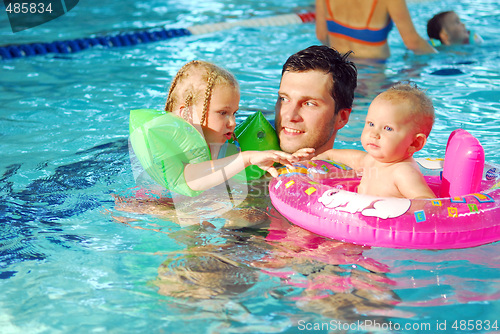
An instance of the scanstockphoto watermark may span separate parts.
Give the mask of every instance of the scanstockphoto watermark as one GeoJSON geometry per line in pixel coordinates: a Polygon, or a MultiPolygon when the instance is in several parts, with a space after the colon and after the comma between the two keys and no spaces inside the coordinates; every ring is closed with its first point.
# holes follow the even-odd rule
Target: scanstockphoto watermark
{"type": "Polygon", "coordinates": [[[12,31],[14,33],[35,27],[64,15],[71,10],[78,4],[79,0],[4,0],[5,12],[8,16],[12,31]]]}
{"type": "Polygon", "coordinates": [[[298,321],[298,329],[301,331],[311,332],[312,331],[363,331],[370,330],[386,332],[396,331],[411,332],[430,332],[435,333],[448,331],[463,333],[463,332],[474,333],[481,331],[498,331],[500,321],[497,319],[469,319],[467,320],[439,320],[427,322],[410,322],[402,323],[389,321],[383,322],[372,320],[368,320],[352,322],[347,322],[336,320],[332,320],[329,322],[321,322],[313,323],[302,320],[298,321]]]}
{"type": "Polygon", "coordinates": [[[418,331],[422,332],[427,331],[440,331],[439,323],[434,324],[427,322],[417,323],[419,322],[401,324],[393,321],[382,322],[374,320],[360,320],[353,322],[347,322],[336,320],[332,320],[329,322],[307,322],[301,319],[298,323],[298,329],[305,332],[318,331],[365,331],[374,330],[386,332],[393,331],[418,331]]]}

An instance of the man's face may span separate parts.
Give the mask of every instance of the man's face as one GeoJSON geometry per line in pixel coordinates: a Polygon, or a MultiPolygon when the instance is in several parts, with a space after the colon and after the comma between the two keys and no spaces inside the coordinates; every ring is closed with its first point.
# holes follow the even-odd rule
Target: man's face
{"type": "Polygon", "coordinates": [[[282,77],[275,109],[276,129],[279,137],[281,149],[286,152],[292,153],[301,148],[315,148],[317,154],[332,148],[337,130],[343,126],[336,127],[335,102],[331,94],[333,84],[331,74],[326,74],[321,71],[311,70],[304,72],[285,72],[282,77]]]}

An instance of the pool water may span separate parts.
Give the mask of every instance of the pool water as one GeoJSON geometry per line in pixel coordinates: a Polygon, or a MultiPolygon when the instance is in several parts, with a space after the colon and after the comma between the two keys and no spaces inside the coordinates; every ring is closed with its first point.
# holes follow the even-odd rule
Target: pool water
{"type": "MultiPolygon", "coordinates": [[[[212,61],[231,70],[240,81],[242,94],[239,121],[259,108],[272,120],[281,67],[290,54],[317,42],[313,23],[283,26],[243,28],[123,48],[96,48],[73,54],[52,54],[0,62],[1,94],[0,139],[0,333],[226,333],[381,332],[416,332],[465,333],[500,332],[500,243],[465,249],[436,251],[371,248],[320,238],[285,221],[270,205],[264,181],[253,183],[237,208],[229,211],[218,200],[217,189],[173,212],[171,202],[137,197],[138,192],[129,159],[128,134],[128,114],[134,108],[162,108],[171,78],[184,63],[195,58],[212,61]],[[177,222],[195,223],[181,226],[177,222]]],[[[405,50],[395,29],[390,36],[392,56],[384,65],[359,65],[359,85],[350,122],[338,135],[336,148],[360,148],[359,138],[369,103],[379,93],[397,81],[410,79],[429,92],[438,115],[428,143],[418,156],[442,157],[449,133],[460,126],[475,135],[483,144],[488,161],[500,163],[500,116],[499,26],[500,10],[497,0],[439,1],[410,1],[410,9],[419,32],[424,36],[426,20],[438,11],[454,8],[467,26],[476,30],[486,42],[482,45],[454,47],[432,56],[417,56],[405,50]]],[[[0,15],[0,37],[2,45],[62,40],[166,25],[174,28],[312,10],[315,1],[202,1],[119,1],[104,5],[95,0],[82,1],[62,18],[13,35],[5,15],[0,15]]]]}

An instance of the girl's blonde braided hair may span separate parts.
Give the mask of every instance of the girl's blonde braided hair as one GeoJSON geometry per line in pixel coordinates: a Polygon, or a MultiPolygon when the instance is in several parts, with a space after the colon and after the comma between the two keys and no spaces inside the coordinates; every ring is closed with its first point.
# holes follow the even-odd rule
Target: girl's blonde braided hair
{"type": "MultiPolygon", "coordinates": [[[[177,109],[183,100],[185,107],[194,105],[202,95],[200,90],[205,89],[203,104],[202,114],[200,122],[203,126],[208,120],[208,113],[213,87],[217,84],[225,84],[240,89],[235,77],[230,72],[211,63],[198,60],[194,60],[184,65],[178,72],[174,78],[170,87],[164,111],[171,112],[177,109]]],[[[185,108],[186,112],[181,115],[186,121],[192,123],[192,114],[188,115],[187,112],[188,108],[185,108]]]]}

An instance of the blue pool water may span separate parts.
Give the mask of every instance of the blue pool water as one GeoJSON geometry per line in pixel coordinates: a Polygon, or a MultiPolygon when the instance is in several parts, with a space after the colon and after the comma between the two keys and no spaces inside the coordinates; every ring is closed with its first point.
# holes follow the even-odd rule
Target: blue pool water
{"type": "MultiPolygon", "coordinates": [[[[289,26],[242,28],[124,48],[96,48],[73,54],[53,54],[0,62],[0,153],[0,333],[272,333],[337,332],[343,328],[352,333],[368,332],[368,320],[382,328],[379,332],[414,332],[467,333],[500,332],[500,243],[467,249],[435,251],[400,250],[364,247],[323,239],[288,223],[270,208],[263,184],[255,184],[242,207],[213,219],[214,197],[187,204],[184,213],[197,206],[196,225],[180,227],[168,204],[131,201],[135,185],[128,152],[128,112],[135,108],[162,108],[170,81],[182,64],[193,59],[211,60],[231,70],[241,83],[242,96],[239,120],[259,108],[271,119],[282,65],[290,54],[316,43],[313,23],[289,26]],[[247,221],[263,223],[255,228],[220,228],[241,226],[247,221]]],[[[338,136],[336,147],[357,147],[367,107],[375,95],[397,81],[411,79],[429,92],[437,111],[437,121],[428,143],[419,156],[443,156],[448,133],[461,126],[482,141],[488,161],[500,163],[500,133],[499,8],[497,0],[439,1],[410,1],[410,10],[420,34],[425,34],[424,22],[435,12],[452,8],[485,39],[484,45],[453,48],[434,56],[416,56],[406,51],[395,29],[390,36],[392,56],[385,65],[359,66],[359,87],[351,120],[338,136]],[[442,76],[443,70],[456,74],[442,76]]],[[[312,10],[313,1],[202,1],[117,1],[108,3],[92,0],[82,1],[66,15],[47,24],[13,35],[5,15],[0,14],[0,44],[46,42],[160,26],[180,28],[195,25],[312,10]]]]}

